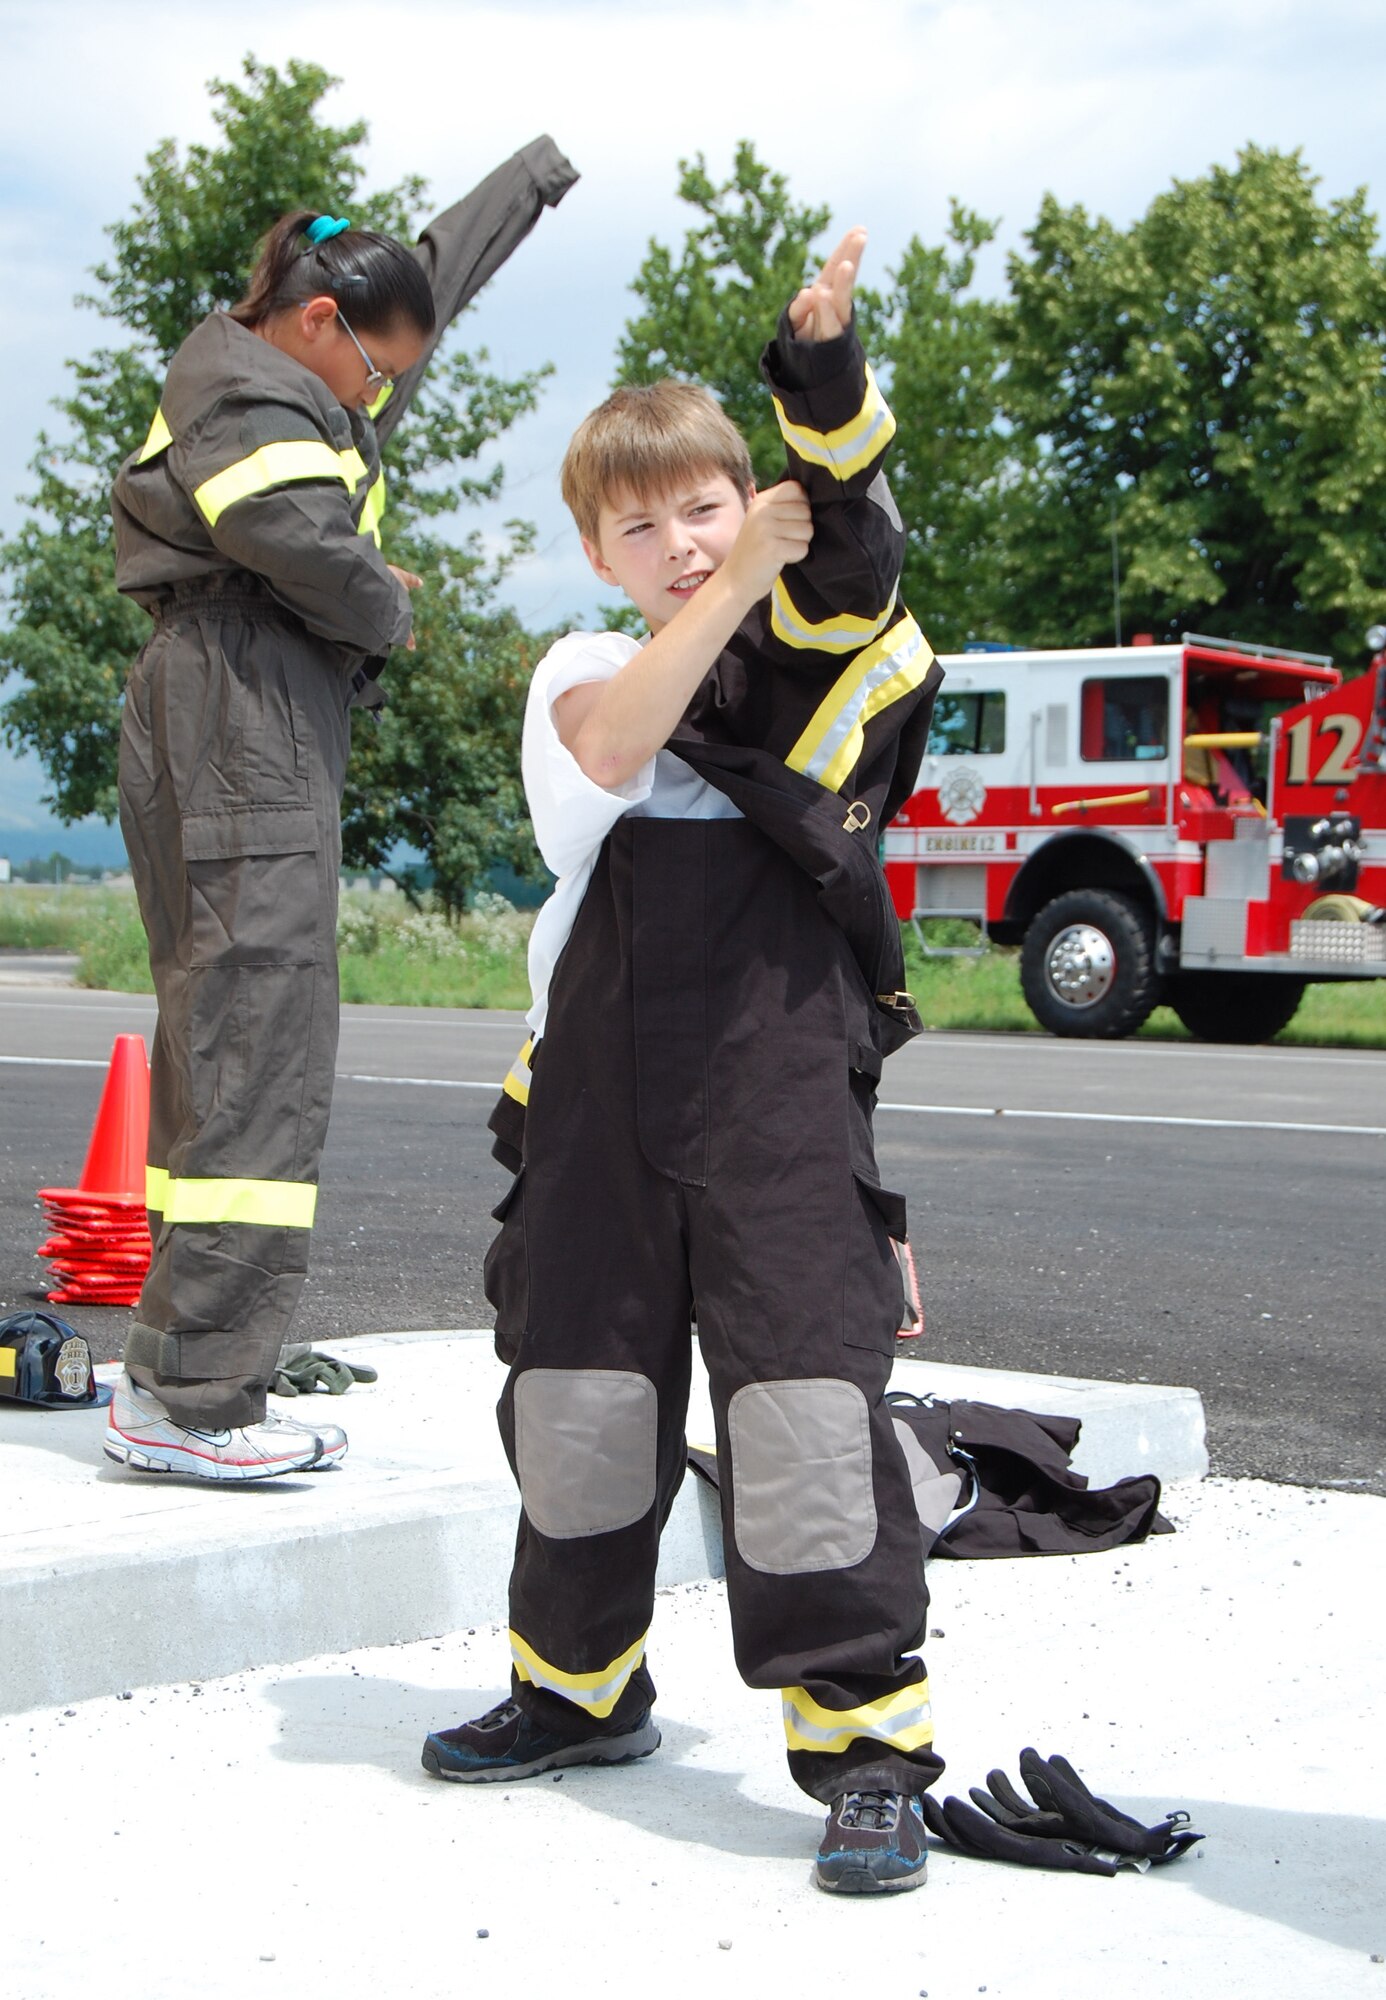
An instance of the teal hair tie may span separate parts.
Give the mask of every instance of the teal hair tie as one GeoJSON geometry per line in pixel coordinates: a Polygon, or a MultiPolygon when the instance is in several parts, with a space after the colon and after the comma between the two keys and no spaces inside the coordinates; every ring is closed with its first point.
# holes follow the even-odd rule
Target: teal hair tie
{"type": "Polygon", "coordinates": [[[308,226],[303,233],[308,242],[315,247],[349,229],[351,225],[347,218],[334,219],[328,216],[320,216],[308,226]]]}

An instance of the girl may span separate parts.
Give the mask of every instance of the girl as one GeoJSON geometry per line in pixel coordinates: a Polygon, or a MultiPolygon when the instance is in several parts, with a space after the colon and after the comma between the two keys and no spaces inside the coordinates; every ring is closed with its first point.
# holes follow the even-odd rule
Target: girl
{"type": "Polygon", "coordinates": [[[155,1253],[125,1346],[126,1374],[112,1402],[106,1454],[135,1468],[234,1481],[336,1463],[347,1447],[341,1430],[266,1416],[266,1390],[303,1283],[333,1082],[338,1016],[335,926],[350,705],[378,705],[378,675],[393,647],[412,647],[409,591],[419,583],[380,555],[381,447],[407,407],[442,331],[577,176],[550,139],[538,139],[427,228],[415,250],[336,218],[298,211],[270,231],[244,301],[198,325],[176,354],[147,441],[123,466],[114,486],[117,585],[150,612],[156,628],[133,667],[126,694],[120,758],[120,810],[160,1007],[152,1054],[148,1200],[155,1253]]]}

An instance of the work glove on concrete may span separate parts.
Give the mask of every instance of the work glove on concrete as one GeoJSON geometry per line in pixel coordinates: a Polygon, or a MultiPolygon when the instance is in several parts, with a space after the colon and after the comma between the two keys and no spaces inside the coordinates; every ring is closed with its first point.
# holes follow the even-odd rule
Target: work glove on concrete
{"type": "Polygon", "coordinates": [[[1029,1748],[1021,1752],[1020,1773],[1032,1797],[1022,1797],[1000,1769],[989,1773],[986,1788],[969,1788],[973,1807],[952,1796],[940,1803],[928,1795],[921,1801],[928,1830],[945,1843],[979,1858],[1000,1859],[1023,1865],[1112,1876],[1123,1866],[1142,1870],[1175,1859],[1203,1836],[1191,1829],[1187,1812],[1173,1811],[1156,1827],[1148,1827],[1093,1794],[1070,1763],[1060,1755],[1045,1760],[1029,1748]]]}
{"type": "Polygon", "coordinates": [[[274,1393],[283,1396],[294,1396],[313,1393],[321,1389],[332,1395],[344,1395],[354,1382],[371,1383],[378,1379],[376,1370],[366,1365],[344,1361],[313,1349],[307,1342],[286,1344],[281,1350],[271,1386],[274,1393]]]}

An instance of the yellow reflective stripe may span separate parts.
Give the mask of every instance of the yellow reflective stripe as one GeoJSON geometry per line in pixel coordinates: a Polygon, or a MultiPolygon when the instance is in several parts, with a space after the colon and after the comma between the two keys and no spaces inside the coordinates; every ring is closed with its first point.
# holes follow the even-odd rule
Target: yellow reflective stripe
{"type": "Polygon", "coordinates": [[[594,1672],[577,1674],[567,1673],[544,1660],[531,1645],[512,1629],[510,1635],[513,1662],[519,1678],[533,1685],[549,1688],[601,1720],[609,1716],[643,1657],[647,1635],[643,1635],[611,1664],[594,1672]]]}
{"type": "Polygon", "coordinates": [[[11,1378],[17,1378],[17,1350],[8,1346],[0,1345],[0,1376],[11,1378]]]}
{"type": "Polygon", "coordinates": [[[167,1224],[232,1223],[307,1229],[313,1225],[318,1187],[314,1184],[252,1179],[168,1178],[166,1186],[166,1198],[161,1211],[167,1224]]]}
{"type": "Polygon", "coordinates": [[[907,613],[870,646],[864,649],[834,684],[786,760],[788,767],[814,778],[828,790],[839,790],[861,756],[866,723],[892,703],[921,684],[933,660],[932,651],[912,616],[907,613]]]}
{"type": "Polygon", "coordinates": [[[824,467],[838,479],[846,481],[871,463],[887,446],[897,430],[895,420],[868,365],[863,403],[857,415],[844,425],[825,433],[790,422],[778,397],[773,398],[779,426],[786,443],[806,462],[824,467]]]}
{"type": "Polygon", "coordinates": [[[143,464],[165,450],[174,441],[161,407],[156,410],[148,435],[136,461],[139,464],[143,464]]]}
{"type": "Polygon", "coordinates": [[[931,1745],[933,1734],[928,1678],[877,1701],[844,1711],[823,1708],[801,1687],[782,1690],[784,1726],[789,1749],[825,1754],[842,1752],[856,1739],[868,1738],[906,1753],[931,1745]]]}
{"type": "Polygon", "coordinates": [[[164,1213],[167,1203],[169,1184],[169,1175],[167,1169],[146,1166],[145,1197],[146,1207],[160,1214],[164,1213]]]}
{"type": "Polygon", "coordinates": [[[892,593],[890,601],[878,616],[869,618],[841,612],[818,624],[808,619],[796,608],[782,575],[773,582],[771,593],[771,627],[774,634],[784,643],[796,648],[841,653],[856,651],[874,638],[885,628],[895,611],[897,593],[892,593]]]}
{"type": "Polygon", "coordinates": [[[530,1038],[524,1045],[504,1080],[503,1091],[523,1106],[527,1106],[532,1080],[530,1065],[535,1042],[530,1038]]]}
{"type": "Polygon", "coordinates": [[[210,478],[195,490],[193,498],[210,526],[215,526],[222,513],[239,501],[286,483],[326,479],[340,480],[352,494],[366,473],[364,462],[354,446],[340,453],[321,441],[293,440],[267,444],[210,478]]]}
{"type": "Polygon", "coordinates": [[[393,395],[396,384],[388,381],[382,388],[376,397],[367,408],[367,414],[373,419],[378,416],[393,395]]]}
{"type": "Polygon", "coordinates": [[[370,489],[364,504],[358,531],[364,535],[370,535],[377,547],[381,546],[381,524],[386,502],[386,480],[383,470],[370,489]]]}

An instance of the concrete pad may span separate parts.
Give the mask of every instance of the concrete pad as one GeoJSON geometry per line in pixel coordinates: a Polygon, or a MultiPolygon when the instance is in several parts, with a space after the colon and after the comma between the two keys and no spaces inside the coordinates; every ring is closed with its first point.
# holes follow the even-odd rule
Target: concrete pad
{"type": "Polygon", "coordinates": [[[453,2000],[469,1995],[716,1994],[719,2000],[844,2000],[853,1995],[1003,2000],[1254,2000],[1311,1993],[1376,2000],[1386,1991],[1386,1855],[1380,1715],[1385,1695],[1375,1588],[1386,1557],[1386,1500],[1212,1480],[1179,1486],[1169,1499],[1180,1533],[1106,1555],[936,1566],[928,1653],[947,1790],[962,1793],[1029,1743],[1068,1754],[1097,1790],[1148,1821],[1186,1806],[1209,1839],[1173,1867],[1109,1880],[1020,1870],[937,1852],[917,1893],[859,1901],[824,1897],[808,1879],[822,1815],[787,1779],[775,1697],[744,1690],[732,1667],[723,1585],[688,1585],[660,1594],[651,1645],[664,1747],[636,1767],[476,1788],[437,1784],[417,1767],[422,1734],[488,1705],[505,1687],[505,1636],[487,1626],[405,1646],[335,1655],[215,1681],[155,1687],[0,1719],[0,1794],[6,1802],[4,1989],[18,2000],[82,2000],[94,1990],[146,2000],[295,2000],[319,1990],[346,2000],[453,2000]]]}
{"type": "MultiPolygon", "coordinates": [[[[105,1694],[150,1682],[206,1678],[315,1653],[419,1639],[504,1616],[517,1501],[493,1417],[503,1375],[486,1334],[441,1331],[354,1339],[351,1354],[378,1367],[381,1381],[312,1405],[316,1416],[345,1425],[352,1443],[344,1465],[328,1472],[233,1486],[133,1473],[104,1459],[104,1413],[0,1408],[0,1713],[105,1694]]],[[[1079,1382],[905,1361],[897,1364],[896,1386],[1082,1416],[1085,1428],[1075,1462],[1099,1484],[1131,1472],[1154,1470],[1170,1481],[1205,1471],[1200,1400],[1192,1390],[1079,1382]]],[[[720,1524],[715,1497],[700,1481],[688,1479],[664,1536],[659,1581],[667,1585],[722,1575],[720,1524]]],[[[698,1370],[689,1420],[690,1439],[712,1442],[705,1376],[698,1370]]]]}

